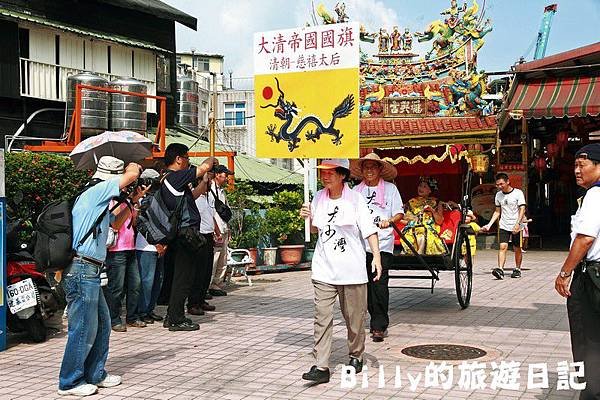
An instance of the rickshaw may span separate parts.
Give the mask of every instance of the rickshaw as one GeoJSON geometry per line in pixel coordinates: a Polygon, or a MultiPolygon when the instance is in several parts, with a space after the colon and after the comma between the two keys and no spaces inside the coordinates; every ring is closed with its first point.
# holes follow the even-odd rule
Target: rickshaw
{"type": "MultiPolygon", "coordinates": [[[[472,291],[473,265],[473,257],[471,253],[471,245],[470,241],[474,240],[474,232],[469,224],[465,223],[470,205],[471,182],[473,175],[472,169],[468,166],[462,182],[462,192],[459,209],[445,211],[442,233],[446,230],[452,233],[450,237],[440,238],[444,244],[445,253],[437,255],[420,254],[408,240],[400,227],[393,223],[393,227],[400,242],[405,244],[409,250],[399,254],[395,252],[389,269],[399,271],[421,271],[429,273],[422,275],[389,275],[389,279],[422,279],[431,281],[430,289],[432,294],[441,271],[453,271],[458,301],[462,309],[468,308],[472,291]]],[[[401,286],[401,288],[424,288],[413,286],[401,286]]],[[[412,225],[416,228],[424,225],[412,225]]]]}

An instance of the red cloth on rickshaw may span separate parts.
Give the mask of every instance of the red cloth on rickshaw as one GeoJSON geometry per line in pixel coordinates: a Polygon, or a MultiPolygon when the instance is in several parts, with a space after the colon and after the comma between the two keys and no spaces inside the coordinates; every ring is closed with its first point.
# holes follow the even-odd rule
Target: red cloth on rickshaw
{"type": "MultiPolygon", "coordinates": [[[[444,240],[447,245],[453,244],[455,240],[461,218],[461,212],[458,210],[444,211],[444,219],[440,227],[440,234],[444,240]],[[447,231],[445,235],[444,233],[447,231]]],[[[401,246],[401,241],[400,237],[394,229],[394,246],[401,246]]],[[[401,230],[405,228],[405,224],[401,223],[397,223],[396,226],[401,230]]]]}

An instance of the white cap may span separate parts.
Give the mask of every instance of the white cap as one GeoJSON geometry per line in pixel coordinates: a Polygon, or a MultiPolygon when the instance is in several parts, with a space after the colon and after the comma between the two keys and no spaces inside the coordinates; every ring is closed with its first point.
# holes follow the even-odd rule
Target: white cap
{"type": "Polygon", "coordinates": [[[161,176],[160,175],[156,170],[149,168],[147,169],[146,169],[141,173],[140,178],[145,179],[145,178],[154,179],[155,179],[161,176]]]}
{"type": "Polygon", "coordinates": [[[338,167],[341,167],[349,170],[350,168],[350,164],[348,159],[323,159],[320,164],[315,168],[322,169],[334,169],[338,167]]]}
{"type": "Polygon", "coordinates": [[[95,173],[92,178],[96,179],[107,180],[120,176],[124,173],[124,162],[117,158],[110,156],[102,156],[98,162],[97,169],[95,173]]]}

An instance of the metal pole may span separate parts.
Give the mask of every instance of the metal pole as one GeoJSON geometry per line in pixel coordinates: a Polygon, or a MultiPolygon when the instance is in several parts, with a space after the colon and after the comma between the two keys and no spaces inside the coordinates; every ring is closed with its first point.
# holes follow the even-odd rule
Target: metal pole
{"type": "Polygon", "coordinates": [[[210,155],[212,157],[214,157],[215,151],[216,121],[217,121],[217,80],[216,73],[211,73],[213,78],[212,107],[212,113],[209,119],[209,133],[210,155]]]}
{"type": "Polygon", "coordinates": [[[6,284],[6,217],[5,213],[6,209],[5,194],[5,173],[4,150],[0,148],[0,351],[6,350],[6,317],[7,307],[5,302],[6,284]]]}
{"type": "MultiPolygon", "coordinates": [[[[310,172],[309,171],[310,169],[309,160],[304,158],[304,204],[310,204],[309,183],[309,176],[310,172]]],[[[309,243],[311,239],[310,234],[310,221],[307,217],[305,220],[305,242],[309,243]]]]}

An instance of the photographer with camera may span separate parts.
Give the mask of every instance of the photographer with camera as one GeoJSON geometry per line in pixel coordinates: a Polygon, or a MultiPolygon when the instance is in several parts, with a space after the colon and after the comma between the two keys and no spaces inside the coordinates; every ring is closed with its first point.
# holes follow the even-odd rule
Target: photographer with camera
{"type": "Polygon", "coordinates": [[[216,199],[220,200],[224,205],[228,207],[227,197],[223,187],[226,183],[229,175],[233,175],[233,172],[224,165],[220,165],[215,168],[215,176],[211,183],[209,190],[212,205],[214,213],[215,226],[216,230],[215,239],[212,277],[209,288],[209,294],[212,296],[226,296],[227,292],[224,289],[224,283],[228,272],[226,267],[227,261],[227,253],[230,236],[230,232],[228,222],[223,220],[215,208],[216,199]]]}
{"type": "Polygon", "coordinates": [[[140,328],[147,326],[137,311],[141,287],[141,280],[136,258],[135,231],[133,224],[136,217],[135,208],[150,186],[143,186],[143,179],[139,179],[127,188],[129,194],[123,205],[122,203],[114,212],[116,218],[111,224],[112,234],[111,243],[107,243],[108,253],[106,258],[108,285],[103,288],[110,312],[112,330],[116,332],[127,332],[127,326],[140,328]],[[121,317],[122,301],[126,296],[126,325],[122,322],[121,317]]]}
{"type": "Polygon", "coordinates": [[[197,262],[202,255],[202,249],[206,244],[206,240],[200,232],[201,217],[195,201],[206,188],[201,182],[194,190],[190,189],[190,185],[210,171],[217,162],[215,158],[208,158],[199,166],[190,166],[188,151],[188,147],[179,143],[172,143],[166,148],[164,161],[167,166],[166,174],[160,189],[166,205],[169,210],[174,211],[177,207],[179,201],[183,201],[179,233],[168,250],[173,252],[173,278],[167,314],[164,325],[171,331],[191,331],[199,329],[199,325],[186,318],[184,312],[185,301],[190,295],[193,282],[198,269],[197,262]]]}
{"type": "Polygon", "coordinates": [[[76,199],[72,211],[73,242],[72,247],[76,255],[70,265],[64,269],[62,281],[66,295],[68,310],[68,336],[59,376],[59,395],[68,395],[85,396],[94,394],[99,387],[112,387],[121,384],[121,377],[108,374],[105,369],[108,352],[111,327],[109,310],[100,285],[100,274],[107,252],[106,245],[110,219],[108,211],[109,201],[120,196],[120,190],[126,188],[140,176],[141,168],[138,164],[130,163],[124,171],[124,162],[111,156],[104,156],[99,160],[96,172],[93,177],[100,182],[88,188],[76,199]],[[101,221],[92,234],[86,236],[100,217],[101,221]]]}
{"type": "Polygon", "coordinates": [[[201,216],[200,233],[204,236],[206,243],[202,248],[200,256],[197,262],[197,269],[188,302],[187,307],[188,313],[192,315],[204,315],[205,311],[214,311],[216,307],[207,303],[207,293],[211,279],[213,269],[214,245],[215,228],[218,236],[220,236],[220,232],[218,227],[215,223],[215,213],[214,198],[208,194],[209,190],[209,186],[213,179],[215,170],[222,166],[217,166],[204,176],[198,184],[201,194],[195,201],[201,216]]]}
{"type": "MultiPolygon", "coordinates": [[[[141,284],[137,313],[141,320],[148,324],[152,324],[156,321],[161,321],[164,319],[155,313],[154,311],[163,282],[164,255],[168,246],[160,244],[154,245],[149,244],[142,234],[137,233],[135,241],[137,263],[140,276],[141,284]]],[[[141,185],[149,188],[147,195],[139,201],[142,205],[146,199],[160,188],[160,173],[153,169],[146,169],[141,175],[139,180],[141,185]]],[[[139,211],[139,206],[134,207],[139,211]]]]}

